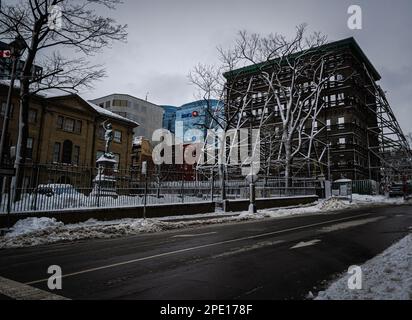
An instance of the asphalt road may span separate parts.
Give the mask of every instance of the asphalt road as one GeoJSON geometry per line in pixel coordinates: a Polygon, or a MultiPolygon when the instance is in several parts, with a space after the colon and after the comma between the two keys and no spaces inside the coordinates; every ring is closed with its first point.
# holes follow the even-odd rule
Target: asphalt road
{"type": "MultiPolygon", "coordinates": [[[[0,250],[0,277],[47,291],[47,270],[50,265],[59,265],[63,270],[62,289],[52,293],[71,299],[267,299],[302,299],[311,291],[315,293],[338,274],[347,271],[349,266],[365,262],[408,234],[412,225],[412,206],[392,206],[349,210],[338,213],[216,225],[106,240],[91,240],[42,246],[31,248],[0,250]]],[[[0,299],[4,293],[0,280],[0,299]]]]}

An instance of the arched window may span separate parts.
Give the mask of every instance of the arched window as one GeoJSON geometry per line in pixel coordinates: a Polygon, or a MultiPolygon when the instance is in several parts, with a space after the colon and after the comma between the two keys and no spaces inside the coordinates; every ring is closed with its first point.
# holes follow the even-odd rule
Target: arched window
{"type": "Polygon", "coordinates": [[[62,163],[69,164],[73,163],[72,162],[72,157],[73,143],[69,140],[65,140],[63,144],[62,159],[62,163]]]}

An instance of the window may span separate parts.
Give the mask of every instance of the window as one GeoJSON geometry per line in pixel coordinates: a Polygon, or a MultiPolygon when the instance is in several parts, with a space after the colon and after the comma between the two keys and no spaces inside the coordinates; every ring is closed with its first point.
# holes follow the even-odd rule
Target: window
{"type": "Polygon", "coordinates": [[[328,119],[326,121],[327,130],[330,131],[331,129],[331,121],[332,120],[328,119]]]}
{"type": "Polygon", "coordinates": [[[128,101],[126,100],[122,100],[114,99],[113,102],[113,106],[123,107],[127,107],[128,105],[128,101]]]}
{"type": "Polygon", "coordinates": [[[63,129],[64,117],[60,116],[58,116],[57,119],[57,128],[59,129],[63,129]]]}
{"type": "Polygon", "coordinates": [[[120,154],[115,153],[114,155],[116,162],[115,166],[114,167],[115,170],[118,170],[120,166],[120,154]]]}
{"type": "Polygon", "coordinates": [[[114,133],[114,141],[118,143],[121,143],[122,141],[122,132],[117,130],[115,130],[114,133]]]}
{"type": "Polygon", "coordinates": [[[29,118],[29,123],[36,123],[37,121],[37,110],[33,109],[30,109],[29,112],[28,116],[29,118]]]}
{"type": "Polygon", "coordinates": [[[60,156],[61,148],[61,144],[57,142],[54,144],[53,151],[53,162],[57,163],[60,162],[60,156]]]}
{"type": "Polygon", "coordinates": [[[75,121],[72,119],[66,118],[64,121],[64,123],[63,130],[68,132],[72,132],[74,131],[75,121]]]}
{"type": "Polygon", "coordinates": [[[79,146],[75,146],[74,148],[73,157],[73,164],[75,165],[79,165],[80,161],[80,148],[79,146]]]}
{"type": "Polygon", "coordinates": [[[73,163],[72,162],[72,158],[73,144],[70,140],[65,140],[63,144],[62,159],[62,163],[69,164],[73,163]]]}
{"type": "Polygon", "coordinates": [[[329,98],[330,103],[332,106],[336,104],[336,95],[331,95],[329,98]]]}
{"type": "Polygon", "coordinates": [[[345,145],[346,143],[346,138],[339,138],[339,144],[341,145],[345,145]]]}
{"type": "Polygon", "coordinates": [[[339,117],[338,120],[339,129],[343,129],[345,124],[345,118],[343,117],[339,117]]]}
{"type": "Polygon", "coordinates": [[[75,133],[76,133],[80,134],[82,129],[82,121],[78,120],[76,120],[75,125],[75,131],[74,129],[75,133]]]}
{"type": "Polygon", "coordinates": [[[106,108],[110,108],[111,106],[111,101],[110,100],[106,102],[106,108]]]}
{"type": "Polygon", "coordinates": [[[27,138],[27,144],[26,155],[28,159],[32,159],[33,155],[33,142],[34,142],[33,138],[27,138]]]}

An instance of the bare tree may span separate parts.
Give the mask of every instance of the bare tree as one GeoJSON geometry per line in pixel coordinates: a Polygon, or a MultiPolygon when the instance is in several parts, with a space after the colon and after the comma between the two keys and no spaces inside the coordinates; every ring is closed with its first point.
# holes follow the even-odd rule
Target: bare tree
{"type": "Polygon", "coordinates": [[[20,98],[19,131],[16,152],[15,166],[16,172],[14,183],[15,194],[14,199],[18,201],[19,195],[18,191],[22,184],[22,176],[21,169],[25,162],[28,131],[28,115],[30,99],[30,95],[52,88],[75,92],[82,88],[90,88],[93,81],[98,80],[106,74],[100,65],[91,65],[86,58],[99,52],[103,48],[110,46],[113,41],[127,39],[126,25],[117,24],[112,18],[99,15],[95,10],[99,5],[107,9],[114,9],[121,0],[25,0],[13,5],[3,5],[0,11],[0,34],[5,41],[10,41],[18,37],[23,41],[22,59],[24,63],[21,73],[18,77],[20,81],[20,98]],[[33,73],[35,64],[43,67],[43,72],[39,75],[33,73]],[[67,58],[58,50],[62,49],[73,58],[67,58]]]}
{"type": "MultiPolygon", "coordinates": [[[[317,49],[328,42],[326,37],[319,33],[307,34],[307,25],[301,25],[296,28],[296,34],[290,39],[278,34],[265,36],[241,31],[230,48],[225,50],[219,47],[219,54],[223,65],[218,70],[222,70],[227,82],[221,87],[224,93],[220,96],[225,97],[225,129],[253,126],[261,129],[261,142],[265,147],[263,148],[266,176],[272,167],[283,167],[286,187],[289,187],[293,161],[298,156],[309,161],[320,161],[319,158],[324,157],[324,152],[316,159],[312,157],[315,142],[322,129],[318,130],[318,117],[325,104],[322,98],[322,92],[335,70],[326,67],[328,52],[323,52],[317,49]],[[251,71],[247,76],[243,75],[245,65],[251,71]],[[280,119],[279,123],[274,122],[274,119],[280,119]],[[308,133],[307,127],[311,128],[308,133]]],[[[202,91],[210,91],[211,85],[206,85],[207,81],[217,83],[220,77],[212,76],[196,78],[204,81],[191,81],[202,91]]],[[[195,68],[193,72],[199,76],[199,69],[195,68]]]]}

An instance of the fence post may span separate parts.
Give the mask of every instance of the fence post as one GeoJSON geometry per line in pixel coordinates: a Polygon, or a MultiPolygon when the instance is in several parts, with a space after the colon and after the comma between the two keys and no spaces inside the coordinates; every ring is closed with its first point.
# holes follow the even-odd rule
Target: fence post
{"type": "Polygon", "coordinates": [[[161,170],[160,166],[158,167],[157,176],[157,198],[160,199],[160,195],[161,183],[161,174],[160,170],[161,170]]]}
{"type": "Polygon", "coordinates": [[[4,178],[7,179],[8,188],[7,201],[7,227],[8,229],[12,226],[10,226],[10,222],[11,204],[11,179],[10,179],[7,177],[4,178]]]}
{"type": "Polygon", "coordinates": [[[181,182],[181,193],[182,203],[184,203],[184,172],[182,173],[181,182]]]}
{"type": "Polygon", "coordinates": [[[211,180],[211,200],[213,203],[214,199],[214,171],[215,170],[211,169],[211,175],[212,173],[211,180]]]}
{"type": "Polygon", "coordinates": [[[97,207],[100,207],[100,201],[101,185],[101,180],[102,172],[102,168],[99,164],[98,170],[99,180],[98,186],[97,203],[97,207]]]}

